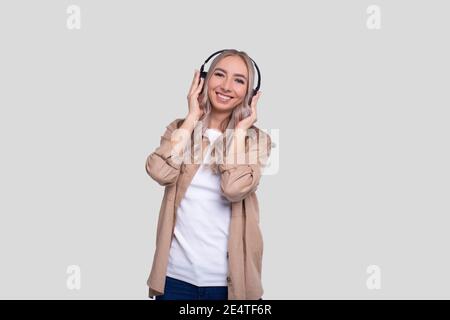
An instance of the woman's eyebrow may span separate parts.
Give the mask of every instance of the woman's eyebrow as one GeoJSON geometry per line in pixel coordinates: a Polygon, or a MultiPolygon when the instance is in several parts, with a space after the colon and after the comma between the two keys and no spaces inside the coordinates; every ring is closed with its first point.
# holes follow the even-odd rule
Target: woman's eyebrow
{"type": "MultiPolygon", "coordinates": [[[[234,76],[241,77],[245,79],[246,81],[247,79],[244,75],[236,73],[235,72],[234,76]]],[[[220,68],[216,68],[215,71],[216,71],[218,70],[223,72],[227,74],[227,73],[224,69],[220,68]]]]}

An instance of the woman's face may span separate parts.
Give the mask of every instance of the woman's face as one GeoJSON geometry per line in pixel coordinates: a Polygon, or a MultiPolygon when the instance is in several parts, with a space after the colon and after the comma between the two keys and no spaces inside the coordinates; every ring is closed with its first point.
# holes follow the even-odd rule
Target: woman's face
{"type": "Polygon", "coordinates": [[[208,84],[208,95],[213,107],[218,111],[231,111],[244,100],[247,91],[248,77],[248,72],[247,67],[243,60],[238,56],[228,56],[219,61],[219,62],[214,69],[208,84]]]}

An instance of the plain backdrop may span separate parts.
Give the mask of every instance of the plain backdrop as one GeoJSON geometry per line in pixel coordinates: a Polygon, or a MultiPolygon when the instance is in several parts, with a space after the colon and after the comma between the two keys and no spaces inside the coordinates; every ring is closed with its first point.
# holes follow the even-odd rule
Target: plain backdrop
{"type": "Polygon", "coordinates": [[[0,299],[147,299],[147,281],[153,257],[157,219],[164,190],[145,173],[145,159],[157,146],[167,124],[187,114],[187,95],[194,72],[211,53],[227,47],[245,51],[258,63],[263,77],[256,125],[263,130],[278,130],[278,173],[263,176],[258,191],[264,246],[263,275],[264,299],[332,299],[450,298],[449,220],[449,80],[448,1],[377,0],[251,1],[169,1],[5,0],[0,3],[0,198],[0,299]],[[81,29],[67,29],[68,5],[77,5],[81,10],[81,29]],[[81,270],[81,290],[69,290],[67,267],[76,264],[81,270]],[[372,30],[367,27],[369,5],[378,5],[381,11],[381,29],[372,30]],[[379,266],[382,287],[376,291],[367,288],[368,266],[379,266]]]}

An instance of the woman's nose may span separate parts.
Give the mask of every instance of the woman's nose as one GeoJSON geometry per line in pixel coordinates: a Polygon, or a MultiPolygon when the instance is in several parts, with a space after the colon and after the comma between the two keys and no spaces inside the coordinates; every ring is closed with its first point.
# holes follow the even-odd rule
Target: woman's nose
{"type": "Polygon", "coordinates": [[[231,91],[232,84],[231,83],[232,79],[224,79],[224,81],[222,83],[222,87],[224,90],[225,91],[231,91]]]}

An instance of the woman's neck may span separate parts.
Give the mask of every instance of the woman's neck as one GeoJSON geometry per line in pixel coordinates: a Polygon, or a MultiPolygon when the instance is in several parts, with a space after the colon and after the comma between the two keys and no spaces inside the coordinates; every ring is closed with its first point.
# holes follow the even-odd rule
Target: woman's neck
{"type": "Polygon", "coordinates": [[[209,128],[218,130],[222,132],[221,124],[228,119],[231,114],[232,113],[220,113],[214,112],[212,111],[210,115],[209,124],[208,126],[209,128]]]}

